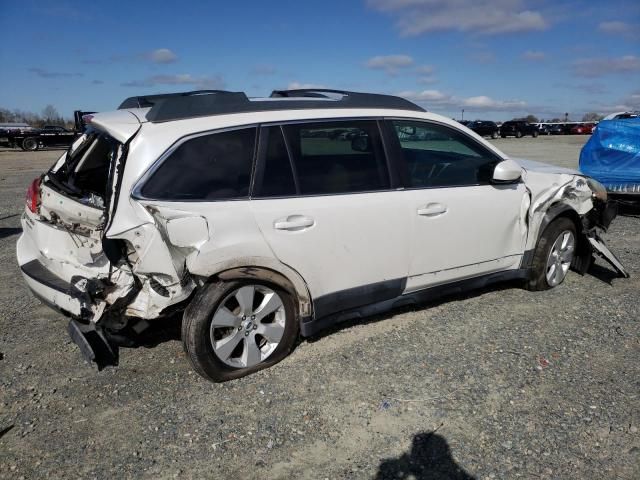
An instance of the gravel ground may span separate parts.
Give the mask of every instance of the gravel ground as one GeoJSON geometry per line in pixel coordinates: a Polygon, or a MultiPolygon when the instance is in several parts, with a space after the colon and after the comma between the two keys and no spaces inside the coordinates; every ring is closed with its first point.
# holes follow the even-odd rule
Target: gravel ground
{"type": "MultiPolygon", "coordinates": [[[[359,323],[348,324],[313,341],[303,341],[286,360],[267,370],[227,384],[209,384],[191,371],[178,340],[165,341],[154,348],[122,349],[121,366],[97,372],[84,362],[66,334],[67,319],[41,305],[29,293],[21,280],[14,256],[24,193],[31,178],[53,162],[59,151],[29,153],[0,151],[0,416],[0,478],[325,478],[630,479],[640,478],[640,367],[640,298],[640,218],[619,216],[606,237],[633,277],[619,280],[602,261],[584,278],[572,272],[560,288],[534,294],[508,284],[426,305],[423,309],[397,311],[359,323]]],[[[574,166],[584,137],[499,139],[494,143],[510,154],[574,166]]]]}

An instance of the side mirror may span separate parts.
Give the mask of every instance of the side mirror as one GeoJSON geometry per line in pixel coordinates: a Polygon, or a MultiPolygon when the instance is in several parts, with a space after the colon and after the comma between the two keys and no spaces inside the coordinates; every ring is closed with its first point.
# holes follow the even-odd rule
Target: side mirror
{"type": "Polygon", "coordinates": [[[494,183],[515,183],[521,179],[522,169],[520,165],[516,162],[512,160],[508,159],[502,161],[496,165],[494,170],[492,179],[494,183]]]}
{"type": "Polygon", "coordinates": [[[359,135],[351,139],[351,146],[352,150],[359,152],[367,152],[371,151],[369,139],[368,135],[359,135]]]}

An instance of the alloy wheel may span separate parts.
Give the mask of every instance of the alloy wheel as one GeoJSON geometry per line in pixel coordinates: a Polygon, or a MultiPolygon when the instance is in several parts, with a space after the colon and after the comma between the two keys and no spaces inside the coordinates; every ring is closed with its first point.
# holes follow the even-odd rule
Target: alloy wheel
{"type": "Polygon", "coordinates": [[[575,237],[572,231],[564,230],[557,238],[551,248],[546,265],[546,279],[548,284],[552,287],[556,286],[562,282],[566,276],[574,256],[575,250],[575,237]]]}
{"type": "Polygon", "coordinates": [[[273,290],[263,285],[252,284],[240,287],[231,292],[220,304],[213,315],[210,326],[210,341],[214,352],[219,359],[227,365],[238,368],[247,368],[257,365],[265,360],[275,351],[283,337],[286,323],[286,311],[281,297],[273,290]]]}

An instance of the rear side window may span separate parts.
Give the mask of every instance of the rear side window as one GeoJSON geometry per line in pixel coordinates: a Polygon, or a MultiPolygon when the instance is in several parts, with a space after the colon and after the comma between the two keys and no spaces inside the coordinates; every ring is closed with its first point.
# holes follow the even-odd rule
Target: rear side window
{"type": "Polygon", "coordinates": [[[283,129],[288,150],[293,160],[292,164],[299,194],[306,195],[340,194],[388,189],[390,185],[389,176],[377,122],[351,120],[284,125],[283,129]]]}
{"type": "Polygon", "coordinates": [[[451,128],[440,125],[416,121],[392,121],[393,129],[399,139],[407,187],[418,188],[460,186],[486,184],[490,183],[494,167],[501,160],[485,148],[465,135],[451,128]]]}
{"type": "Polygon", "coordinates": [[[297,192],[291,163],[286,146],[284,136],[280,126],[264,127],[261,133],[261,143],[266,144],[266,149],[263,155],[264,158],[262,168],[257,171],[257,176],[253,196],[257,198],[290,196],[294,196],[297,192]]]}
{"type": "Polygon", "coordinates": [[[141,192],[144,197],[163,200],[219,200],[248,198],[257,129],[253,127],[199,136],[186,141],[177,147],[160,165],[143,186],[141,192]]]}

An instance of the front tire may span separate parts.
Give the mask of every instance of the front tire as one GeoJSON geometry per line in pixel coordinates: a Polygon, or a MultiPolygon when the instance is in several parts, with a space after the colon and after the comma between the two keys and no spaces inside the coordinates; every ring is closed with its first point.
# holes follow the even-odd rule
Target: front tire
{"type": "Polygon", "coordinates": [[[546,290],[560,285],[565,279],[574,257],[577,245],[576,227],[572,221],[565,217],[560,217],[549,224],[540,237],[536,247],[532,264],[531,275],[527,285],[528,289],[534,291],[546,290]]]}
{"type": "Polygon", "coordinates": [[[498,134],[497,132],[493,132],[491,135],[492,140],[493,139],[497,139],[498,138],[498,134]]]}
{"type": "Polygon", "coordinates": [[[273,365],[287,356],[294,346],[298,335],[298,324],[295,303],[291,295],[280,288],[255,281],[238,280],[206,284],[194,298],[183,315],[182,336],[184,348],[195,371],[208,380],[221,382],[241,377],[273,365]]]}
{"type": "Polygon", "coordinates": [[[533,138],[537,138],[539,134],[539,132],[537,131],[533,131],[532,136],[533,138]]]}
{"type": "Polygon", "coordinates": [[[28,137],[23,140],[22,145],[23,150],[28,151],[34,151],[38,150],[39,146],[38,143],[37,138],[33,137],[28,137]]]}
{"type": "Polygon", "coordinates": [[[515,136],[517,138],[521,138],[523,136],[522,132],[518,131],[516,131],[515,136]]]}

